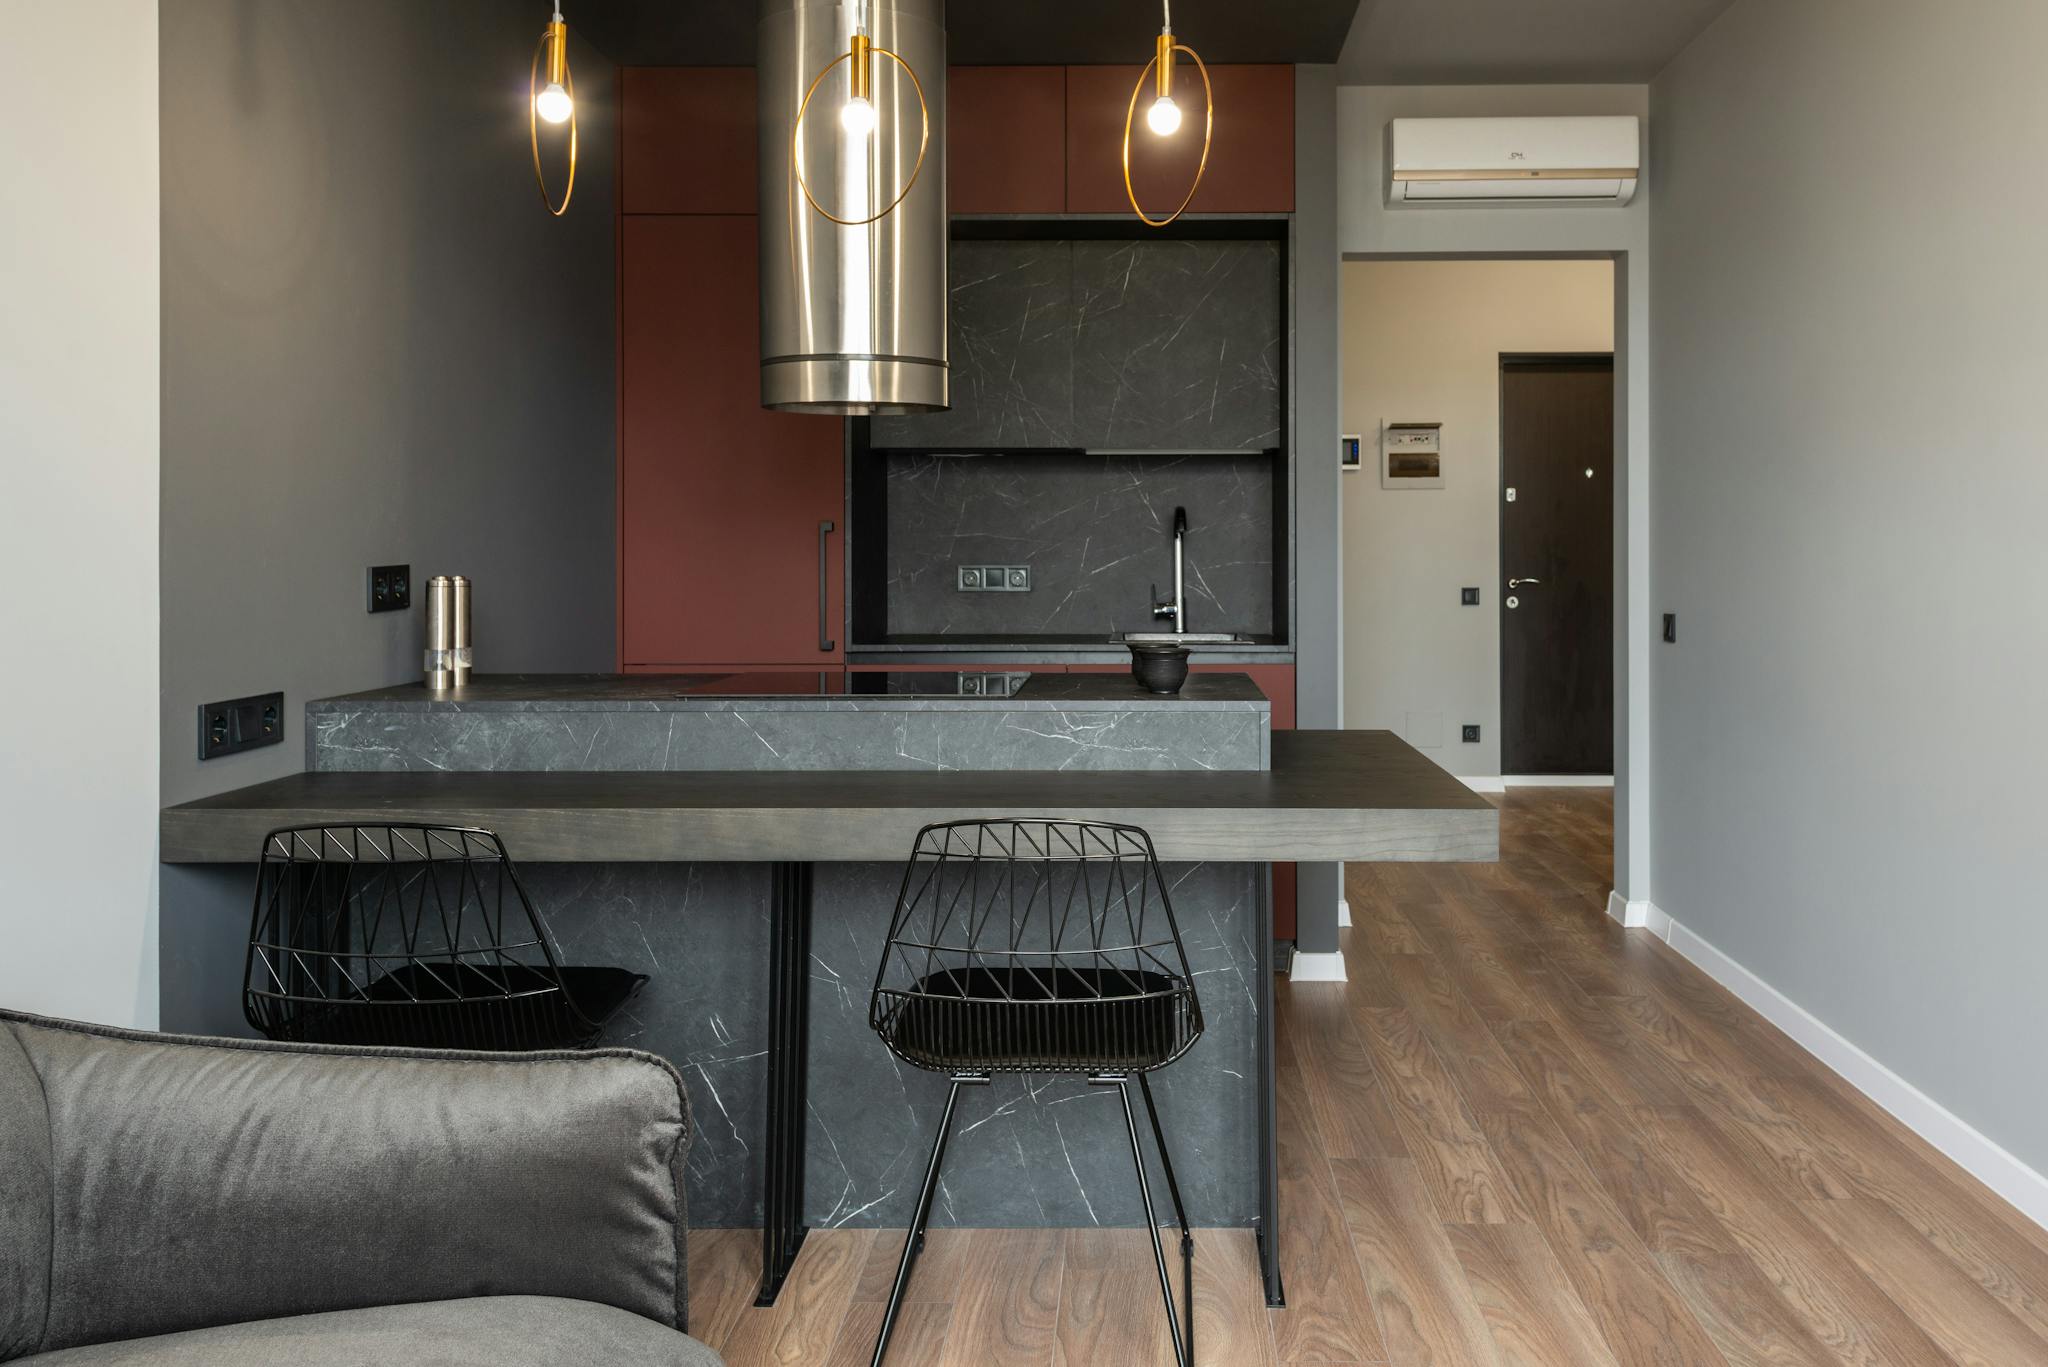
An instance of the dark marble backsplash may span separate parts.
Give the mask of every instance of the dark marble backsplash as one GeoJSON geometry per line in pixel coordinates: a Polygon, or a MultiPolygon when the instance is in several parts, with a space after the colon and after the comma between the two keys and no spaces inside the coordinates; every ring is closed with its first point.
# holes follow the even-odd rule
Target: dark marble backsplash
{"type": "Polygon", "coordinates": [[[1274,631],[1275,458],[1267,453],[1131,456],[1038,452],[1003,456],[874,455],[885,464],[887,521],[886,618],[889,635],[1090,634],[1167,628],[1151,615],[1151,588],[1170,598],[1173,579],[1172,522],[1175,506],[1187,508],[1187,630],[1264,634],[1274,631]],[[959,592],[956,569],[961,564],[1029,565],[1033,587],[1026,593],[959,592]]]}
{"type": "Polygon", "coordinates": [[[950,250],[949,324],[952,406],[946,412],[874,419],[871,442],[880,447],[989,449],[1014,447],[1172,450],[1254,450],[1282,444],[1283,258],[1278,241],[1153,239],[1139,241],[1039,240],[955,241],[950,250]]]}

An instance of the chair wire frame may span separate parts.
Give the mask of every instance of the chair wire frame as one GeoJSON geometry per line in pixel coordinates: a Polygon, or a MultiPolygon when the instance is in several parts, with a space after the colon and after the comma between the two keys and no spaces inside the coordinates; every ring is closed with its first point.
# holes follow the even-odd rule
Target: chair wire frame
{"type": "Polygon", "coordinates": [[[588,1047],[600,1038],[607,1020],[648,978],[620,969],[563,967],[556,946],[497,836],[481,829],[416,824],[289,827],[272,831],[263,840],[245,969],[243,1010],[250,1025],[268,1038],[306,1042],[504,1051],[588,1047]]]}
{"type": "Polygon", "coordinates": [[[1188,1051],[1203,1030],[1200,1008],[1167,889],[1147,833],[1136,827],[1075,821],[1006,819],[947,823],[923,828],[906,869],[871,1001],[870,1024],[898,1057],[918,1067],[945,1072],[1145,1072],[1167,1065],[1188,1051]]]}
{"type": "Polygon", "coordinates": [[[1162,871],[1148,833],[1134,826],[1073,820],[1004,818],[940,823],[921,829],[905,871],[871,998],[870,1024],[894,1055],[913,1066],[950,1075],[952,1082],[872,1361],[881,1367],[925,1232],[961,1086],[986,1084],[994,1073],[1081,1073],[1093,1084],[1118,1088],[1177,1364],[1193,1364],[1192,1236],[1147,1074],[1184,1056],[1204,1030],[1199,1000],[1162,871]],[[1128,1084],[1135,1073],[1180,1229],[1186,1316],[1184,1337],[1154,1208],[1128,1084]]]}

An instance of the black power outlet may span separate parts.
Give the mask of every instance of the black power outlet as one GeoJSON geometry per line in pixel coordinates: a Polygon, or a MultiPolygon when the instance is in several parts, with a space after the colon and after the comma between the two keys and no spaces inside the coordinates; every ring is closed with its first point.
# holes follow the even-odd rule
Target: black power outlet
{"type": "Polygon", "coordinates": [[[283,738],[283,693],[273,693],[202,705],[198,710],[199,758],[204,761],[245,750],[279,743],[283,738]]]}
{"type": "Polygon", "coordinates": [[[1477,724],[1463,724],[1462,729],[1462,741],[1468,743],[1478,743],[1481,738],[1481,726],[1477,724]]]}
{"type": "Polygon", "coordinates": [[[1463,587],[1461,591],[1461,606],[1475,606],[1480,604],[1480,589],[1476,587],[1463,587]]]}
{"type": "Polygon", "coordinates": [[[410,565],[372,566],[368,572],[368,597],[367,610],[371,613],[405,610],[410,607],[410,565]]]}

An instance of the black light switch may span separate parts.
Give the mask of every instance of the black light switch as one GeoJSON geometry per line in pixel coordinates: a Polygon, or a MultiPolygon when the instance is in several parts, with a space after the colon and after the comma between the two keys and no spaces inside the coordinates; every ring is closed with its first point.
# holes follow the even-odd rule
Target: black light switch
{"type": "Polygon", "coordinates": [[[1676,618],[1675,613],[1665,613],[1663,617],[1663,625],[1662,632],[1663,640],[1668,643],[1676,643],[1676,618]]]}
{"type": "Polygon", "coordinates": [[[1475,606],[1480,604],[1480,589],[1476,587],[1463,587],[1461,591],[1461,606],[1475,606]]]}

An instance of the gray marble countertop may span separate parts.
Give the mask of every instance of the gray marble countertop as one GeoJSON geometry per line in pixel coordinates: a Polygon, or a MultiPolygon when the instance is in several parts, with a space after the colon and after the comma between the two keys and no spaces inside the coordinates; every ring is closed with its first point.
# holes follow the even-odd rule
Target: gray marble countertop
{"type": "Polygon", "coordinates": [[[1036,673],[1009,696],[953,696],[942,694],[763,693],[756,691],[720,691],[720,679],[753,680],[760,676],[704,674],[652,675],[549,675],[527,674],[480,675],[461,688],[436,691],[411,683],[307,702],[307,717],[386,712],[580,712],[831,711],[868,712],[935,711],[1060,712],[1097,709],[1264,712],[1271,702],[1245,674],[1193,673],[1179,694],[1161,695],[1145,691],[1127,674],[1075,674],[1036,673]]]}

